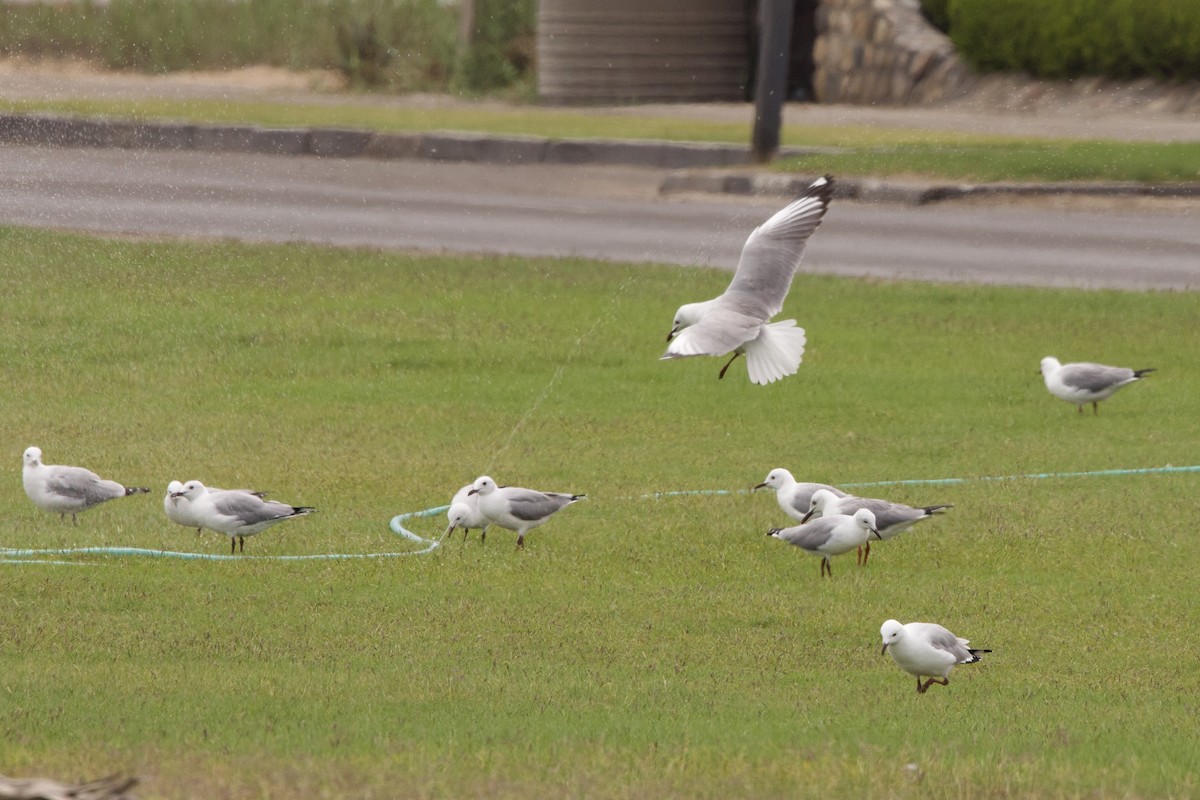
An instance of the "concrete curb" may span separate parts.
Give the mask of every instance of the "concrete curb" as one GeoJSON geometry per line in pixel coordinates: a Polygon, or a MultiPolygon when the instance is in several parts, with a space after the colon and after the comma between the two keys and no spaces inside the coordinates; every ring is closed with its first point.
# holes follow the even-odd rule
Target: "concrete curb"
{"type": "MultiPolygon", "coordinates": [[[[184,150],[299,155],[339,158],[417,159],[500,164],[587,164],[637,166],[672,169],[742,166],[750,162],[749,148],[735,145],[645,140],[554,139],[526,136],[497,136],[469,133],[381,133],[349,129],[282,129],[247,126],[83,118],[46,114],[0,114],[0,139],[1,143],[77,147],[184,150]]],[[[787,154],[802,154],[807,150],[789,150],[787,154]]]]}
{"type": "MultiPolygon", "coordinates": [[[[812,178],[765,172],[726,171],[750,164],[749,148],[735,145],[649,140],[555,139],[530,136],[499,136],[471,133],[381,133],[352,129],[322,128],[269,128],[239,125],[210,125],[165,121],[138,121],[43,114],[0,114],[0,143],[50,146],[250,153],[341,158],[410,159],[509,165],[534,164],[581,164],[642,167],[677,170],[660,184],[661,193],[691,192],[796,197],[812,178]]],[[[1200,197],[1200,183],[1155,185],[1123,183],[1047,183],[936,184],[873,179],[839,178],[835,196],[867,202],[921,205],[945,200],[994,196],[1135,196],[1187,198],[1200,197]]],[[[780,156],[826,153],[830,148],[786,148],[780,156]]]]}
{"type": "MultiPolygon", "coordinates": [[[[943,201],[980,197],[1042,197],[1046,196],[1200,198],[1200,183],[1168,184],[1150,184],[1115,182],[1061,183],[1028,183],[1006,182],[980,184],[952,183],[947,184],[884,180],[871,178],[838,178],[835,185],[835,197],[875,203],[893,203],[921,205],[943,201]]],[[[790,197],[798,196],[816,176],[798,176],[770,173],[692,172],[682,171],[667,176],[660,186],[661,193],[695,192],[790,197]]]]}

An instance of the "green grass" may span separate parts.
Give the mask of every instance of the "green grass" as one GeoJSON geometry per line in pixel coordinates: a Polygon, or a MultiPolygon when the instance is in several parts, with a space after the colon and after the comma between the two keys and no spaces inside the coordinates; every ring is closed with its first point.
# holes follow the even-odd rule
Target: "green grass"
{"type": "MultiPolygon", "coordinates": [[[[92,777],[121,769],[149,776],[144,798],[391,797],[1191,797],[1200,763],[1193,740],[1200,685],[1192,644],[1197,623],[1193,505],[1199,475],[1023,481],[880,490],[899,501],[954,503],[947,516],[877,548],[867,569],[837,558],[832,581],[819,579],[817,561],[762,535],[782,517],[770,495],[639,500],[644,491],[750,487],[778,465],[808,479],[838,482],[1193,464],[1200,425],[1194,294],[1093,292],[899,283],[798,276],[786,308],[809,329],[811,347],[799,374],[769,388],[750,386],[740,366],[717,382],[717,360],[657,361],[674,307],[721,291],[729,276],[716,271],[506,258],[423,256],[303,247],[128,241],[2,229],[4,313],[0,320],[0,424],[9,458],[0,490],[0,545],[19,546],[121,545],[226,553],[227,543],[167,523],[160,496],[171,477],[260,487],[321,512],[250,539],[244,561],[184,562],[150,558],[72,557],[73,566],[0,564],[0,760],[5,774],[92,777]],[[423,556],[388,560],[280,562],[248,556],[399,551],[414,547],[387,530],[392,514],[444,504],[456,488],[485,471],[504,482],[590,494],[530,536],[523,554],[503,530],[423,556]],[[879,652],[878,625],[891,617],[940,620],[994,654],[924,695],[879,652]],[[32,508],[19,486],[20,453],[37,443],[50,463],[78,463],[154,491],[87,512],[76,528],[32,508]],[[1045,354],[1160,368],[1086,417],[1047,395],[1035,371],[1045,354]]],[[[438,517],[413,526],[433,536],[438,517]]]]}
{"type": "Polygon", "coordinates": [[[1200,181],[1200,141],[1171,143],[1049,140],[1043,142],[1010,140],[983,143],[959,142],[924,142],[898,143],[892,146],[858,146],[845,153],[826,153],[787,159],[780,167],[785,170],[810,173],[814,170],[856,175],[915,175],[979,181],[1086,181],[1109,180],[1157,183],[1200,181]]]}
{"type": "MultiPolygon", "coordinates": [[[[973,133],[857,126],[788,125],[783,132],[783,146],[829,148],[833,151],[779,161],[778,169],[851,175],[915,175],[924,177],[989,181],[1000,180],[1060,181],[1093,180],[1172,182],[1200,180],[1200,141],[1164,143],[1022,138],[973,133]]],[[[506,107],[484,105],[443,108],[398,107],[343,98],[337,102],[273,104],[208,100],[65,100],[13,101],[6,104],[12,112],[52,112],[95,117],[184,120],[201,123],[256,124],[271,127],[347,127],[386,132],[460,131],[498,135],[535,135],[554,139],[577,138],[647,139],[738,144],[749,143],[751,122],[732,123],[663,116],[514,105],[506,107]]]]}

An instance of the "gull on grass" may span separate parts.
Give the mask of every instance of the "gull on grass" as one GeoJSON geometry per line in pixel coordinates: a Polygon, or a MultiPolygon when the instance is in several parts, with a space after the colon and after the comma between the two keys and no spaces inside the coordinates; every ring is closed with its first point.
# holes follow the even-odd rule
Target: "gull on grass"
{"type": "Polygon", "coordinates": [[[456,528],[464,529],[464,543],[469,535],[469,529],[481,529],[481,543],[485,541],[489,520],[479,508],[479,494],[472,491],[475,484],[468,484],[459,489],[453,497],[447,513],[449,525],[444,535],[448,535],[456,528]]]}
{"type": "Polygon", "coordinates": [[[587,496],[582,494],[546,492],[511,486],[499,487],[490,476],[480,476],[473,484],[468,494],[478,497],[479,509],[491,523],[518,533],[517,546],[524,547],[524,538],[527,532],[543,524],[555,513],[587,496]]]}
{"type": "Polygon", "coordinates": [[[832,515],[819,518],[805,524],[786,528],[771,528],[766,535],[779,539],[821,558],[821,575],[832,577],[830,558],[853,550],[867,542],[870,535],[879,536],[873,513],[867,509],[860,509],[852,515],[832,515]]]}
{"type": "MultiPolygon", "coordinates": [[[[195,527],[197,535],[201,534],[204,526],[193,510],[191,500],[184,495],[184,484],[177,480],[173,480],[168,484],[166,494],[163,501],[165,513],[169,520],[185,527],[195,527]]],[[[239,492],[252,495],[261,498],[266,496],[267,492],[261,492],[244,489],[226,490],[213,487],[205,487],[209,493],[219,493],[225,491],[239,492]]]]}
{"type": "Polygon", "coordinates": [[[765,385],[795,373],[802,359],[806,342],[806,333],[793,319],[769,322],[781,310],[808,239],[821,223],[833,194],[833,178],[826,175],[812,183],[801,196],[753,231],[745,243],[732,281],[723,294],[708,301],[684,304],[675,314],[662,360],[699,356],[732,356],[718,374],[721,379],[738,355],[745,355],[750,382],[765,385]]]}
{"type": "MultiPolygon", "coordinates": [[[[814,492],[810,500],[810,507],[802,522],[806,522],[811,518],[819,518],[830,515],[851,514],[860,509],[867,508],[874,514],[880,540],[889,539],[907,530],[917,523],[942,513],[953,506],[945,504],[922,507],[914,507],[881,499],[856,497],[849,495],[838,496],[824,488],[814,492]]],[[[860,554],[858,564],[865,565],[869,557],[870,545],[869,540],[860,554]]]]}
{"type": "Polygon", "coordinates": [[[880,631],[883,644],[881,654],[890,653],[894,662],[901,668],[917,678],[917,693],[925,693],[933,683],[948,685],[948,676],[955,665],[979,662],[982,655],[993,651],[986,649],[971,649],[967,647],[969,640],[958,637],[943,626],[934,623],[914,622],[903,624],[894,619],[889,619],[882,624],[880,631]],[[923,676],[929,678],[922,683],[923,676]]]}
{"type": "Polygon", "coordinates": [[[1061,364],[1056,357],[1048,356],[1041,360],[1040,369],[1047,390],[1054,396],[1067,402],[1076,404],[1079,413],[1083,413],[1083,406],[1090,402],[1093,407],[1094,415],[1098,415],[1098,402],[1108,398],[1121,388],[1138,381],[1156,368],[1131,369],[1087,362],[1061,364]]]}
{"type": "Polygon", "coordinates": [[[777,467],[769,472],[764,481],[753,487],[752,492],[768,486],[775,491],[777,502],[786,515],[799,522],[804,521],[811,508],[811,500],[814,493],[819,490],[824,490],[838,497],[846,496],[845,492],[830,485],[819,483],[797,482],[789,470],[777,467]]]}
{"type": "Polygon", "coordinates": [[[265,500],[254,494],[234,490],[212,491],[201,482],[193,480],[183,484],[181,495],[191,503],[192,512],[203,527],[227,535],[231,540],[231,554],[239,550],[244,553],[244,539],[280,522],[313,513],[317,509],[310,507],[296,507],[281,502],[265,500]]]}
{"type": "Polygon", "coordinates": [[[39,509],[59,514],[61,519],[69,512],[73,523],[77,524],[76,514],[115,498],[150,492],[149,488],[125,486],[112,480],[103,479],[95,473],[82,467],[43,464],[43,452],[36,446],[25,449],[23,456],[23,484],[27,496],[39,509]]]}

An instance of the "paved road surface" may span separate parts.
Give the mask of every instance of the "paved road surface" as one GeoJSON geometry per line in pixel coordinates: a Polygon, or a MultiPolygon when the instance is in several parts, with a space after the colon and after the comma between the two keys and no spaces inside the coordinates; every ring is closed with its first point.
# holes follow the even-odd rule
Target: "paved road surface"
{"type": "MultiPolygon", "coordinates": [[[[404,161],[348,160],[225,154],[51,148],[0,146],[0,223],[137,235],[318,242],[349,246],[545,255],[580,255],[607,259],[732,267],[748,232],[781,204],[781,200],[706,196],[662,199],[656,191],[663,174],[656,170],[552,166],[506,167],[404,161]]],[[[1043,285],[1145,288],[1200,288],[1200,232],[1194,205],[1072,210],[1047,205],[937,205],[917,207],[836,202],[804,260],[808,272],[1043,285]]]]}

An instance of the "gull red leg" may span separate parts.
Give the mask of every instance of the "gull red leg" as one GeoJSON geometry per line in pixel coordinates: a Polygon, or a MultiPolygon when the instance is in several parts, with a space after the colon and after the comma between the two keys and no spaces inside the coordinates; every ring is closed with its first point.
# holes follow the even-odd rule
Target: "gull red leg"
{"type": "Polygon", "coordinates": [[[724,366],[719,373],[719,379],[723,379],[727,370],[732,364],[736,359],[740,353],[735,351],[733,356],[724,366]]]}

